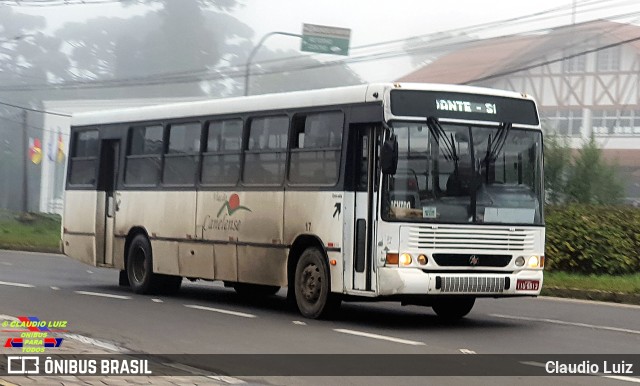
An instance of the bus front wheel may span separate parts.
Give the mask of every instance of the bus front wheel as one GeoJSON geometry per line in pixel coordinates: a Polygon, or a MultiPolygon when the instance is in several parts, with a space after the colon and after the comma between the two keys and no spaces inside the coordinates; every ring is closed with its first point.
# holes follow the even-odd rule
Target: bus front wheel
{"type": "Polygon", "coordinates": [[[340,299],[335,295],[330,293],[330,283],[329,268],[323,253],[316,248],[307,248],[302,254],[297,263],[294,279],[295,297],[296,303],[299,310],[303,316],[314,319],[327,316],[337,309],[340,303],[340,299]]]}
{"type": "Polygon", "coordinates": [[[449,321],[455,321],[461,319],[469,313],[473,307],[475,302],[475,298],[472,297],[468,298],[456,298],[444,299],[433,305],[432,308],[437,315],[444,320],[449,321]]]}

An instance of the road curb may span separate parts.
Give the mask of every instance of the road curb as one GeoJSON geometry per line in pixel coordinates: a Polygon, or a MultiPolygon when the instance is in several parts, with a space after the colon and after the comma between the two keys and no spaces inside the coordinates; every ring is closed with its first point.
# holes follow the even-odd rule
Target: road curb
{"type": "Polygon", "coordinates": [[[572,288],[550,287],[543,287],[541,295],[546,296],[581,299],[586,300],[593,300],[607,302],[631,304],[640,305],[640,294],[632,294],[620,293],[597,290],[588,290],[572,288]]]}

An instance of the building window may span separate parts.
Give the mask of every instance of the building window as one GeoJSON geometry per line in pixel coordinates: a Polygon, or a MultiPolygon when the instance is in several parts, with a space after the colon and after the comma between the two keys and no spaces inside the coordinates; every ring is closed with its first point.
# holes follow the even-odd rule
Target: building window
{"type": "Polygon", "coordinates": [[[562,61],[563,68],[563,72],[568,73],[584,73],[586,69],[586,54],[580,54],[580,51],[576,50],[564,52],[563,57],[567,58],[562,61]]]}
{"type": "Polygon", "coordinates": [[[97,156],[99,151],[99,135],[97,130],[91,130],[74,133],[72,146],[73,152],[70,160],[69,185],[82,185],[91,186],[95,185],[96,179],[97,156]]]}
{"type": "Polygon", "coordinates": [[[201,182],[208,185],[236,185],[239,179],[240,173],[240,158],[242,146],[242,141],[243,121],[240,119],[230,119],[232,120],[217,121],[209,122],[207,129],[207,141],[204,148],[201,182]]]}
{"type": "Polygon", "coordinates": [[[620,69],[620,46],[615,46],[610,48],[609,48],[598,51],[596,57],[596,67],[598,71],[616,71],[620,69]]]}
{"type": "Polygon", "coordinates": [[[129,135],[129,146],[126,158],[125,183],[129,185],[157,185],[160,174],[161,156],[163,149],[163,128],[160,124],[155,126],[139,127],[131,128],[129,135]]]}
{"type": "Polygon", "coordinates": [[[169,140],[164,162],[163,177],[163,183],[171,185],[193,185],[195,181],[196,170],[200,148],[201,124],[197,123],[176,124],[169,126],[169,140]]]}
{"type": "Polygon", "coordinates": [[[289,180],[292,184],[317,185],[334,185],[338,181],[344,119],[343,112],[327,112],[315,114],[296,115],[293,120],[293,130],[294,134],[290,160],[289,180]]]}
{"type": "Polygon", "coordinates": [[[582,109],[578,108],[573,108],[569,109],[561,109],[545,112],[541,110],[541,120],[543,128],[546,130],[547,134],[556,134],[562,136],[581,136],[581,132],[583,124],[582,113],[582,109]]]}
{"type": "Polygon", "coordinates": [[[284,176],[289,123],[288,116],[275,116],[273,117],[255,118],[250,121],[249,135],[245,155],[245,162],[243,172],[243,182],[249,185],[278,185],[282,183],[284,176]]]}
{"type": "Polygon", "coordinates": [[[623,135],[640,135],[640,110],[622,109],[623,110],[603,109],[594,109],[592,112],[592,126],[594,135],[600,136],[623,135]]]}

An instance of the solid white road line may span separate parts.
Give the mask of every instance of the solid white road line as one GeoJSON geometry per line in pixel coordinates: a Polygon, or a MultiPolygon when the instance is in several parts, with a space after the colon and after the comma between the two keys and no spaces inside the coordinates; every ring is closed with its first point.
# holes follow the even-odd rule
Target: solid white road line
{"type": "Polygon", "coordinates": [[[0,285],[11,286],[27,288],[34,288],[35,286],[30,284],[26,284],[9,282],[0,281],[0,285]]]}
{"type": "Polygon", "coordinates": [[[519,320],[532,321],[563,325],[582,327],[593,329],[597,329],[610,331],[627,333],[636,334],[640,335],[640,331],[622,328],[606,326],[586,324],[584,323],[569,322],[560,320],[549,319],[543,318],[537,318],[514,316],[505,315],[497,314],[489,314],[491,316],[499,318],[519,320]]]}
{"type": "Polygon", "coordinates": [[[562,302],[566,302],[582,304],[597,305],[601,305],[613,307],[625,308],[640,309],[640,305],[629,304],[608,302],[591,300],[578,299],[566,298],[561,298],[544,296],[540,296],[536,299],[548,301],[562,302]]]}
{"type": "Polygon", "coordinates": [[[255,318],[258,316],[251,314],[245,313],[227,310],[215,308],[207,307],[196,305],[185,305],[185,307],[202,310],[210,311],[225,314],[243,317],[248,318],[255,318]]]}
{"type": "Polygon", "coordinates": [[[206,376],[207,378],[222,382],[228,384],[243,384],[247,383],[242,380],[235,378],[226,376],[218,375],[208,375],[204,372],[198,369],[191,366],[178,363],[163,363],[163,365],[181,370],[192,374],[198,376],[206,376]]]}
{"type": "Polygon", "coordinates": [[[365,337],[382,340],[405,344],[410,345],[425,345],[425,343],[416,341],[402,339],[388,336],[375,334],[364,332],[354,330],[344,329],[334,329],[334,331],[347,334],[365,337]]]}
{"type": "Polygon", "coordinates": [[[82,343],[91,345],[105,349],[114,352],[119,352],[121,353],[130,351],[125,348],[116,345],[111,343],[102,341],[82,335],[69,333],[62,334],[64,337],[78,341],[82,343]]]}
{"type": "Polygon", "coordinates": [[[75,293],[83,295],[95,296],[102,297],[118,299],[126,300],[133,299],[129,296],[118,295],[112,294],[102,293],[85,291],[74,291],[75,293]]]}

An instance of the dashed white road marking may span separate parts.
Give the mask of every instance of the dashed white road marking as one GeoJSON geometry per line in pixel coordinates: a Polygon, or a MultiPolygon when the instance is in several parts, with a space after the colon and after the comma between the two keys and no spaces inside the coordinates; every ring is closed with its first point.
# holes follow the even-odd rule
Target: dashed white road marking
{"type": "Polygon", "coordinates": [[[12,266],[13,264],[9,262],[0,262],[0,264],[8,266],[12,266]]]}
{"type": "Polygon", "coordinates": [[[27,288],[34,288],[35,286],[30,284],[16,283],[12,282],[8,282],[0,281],[0,285],[11,286],[27,288]]]}
{"type": "Polygon", "coordinates": [[[293,324],[298,325],[306,325],[308,324],[302,321],[292,321],[293,324]]]}
{"type": "Polygon", "coordinates": [[[89,270],[87,270],[87,273],[91,274],[95,273],[93,271],[89,270]]]}
{"type": "Polygon", "coordinates": [[[163,301],[161,299],[153,298],[151,300],[156,303],[163,303],[163,301]]]}
{"type": "Polygon", "coordinates": [[[476,354],[476,352],[472,350],[466,349],[459,349],[459,351],[463,354],[476,354]]]}
{"type": "Polygon", "coordinates": [[[489,314],[491,316],[499,318],[530,321],[549,323],[553,324],[574,326],[595,329],[627,333],[640,335],[640,331],[622,328],[607,326],[595,325],[583,323],[570,322],[559,320],[550,319],[542,318],[538,318],[515,316],[504,315],[498,314],[489,314]]]}
{"type": "Polygon", "coordinates": [[[83,295],[112,298],[117,299],[126,300],[133,299],[129,296],[119,295],[104,293],[95,292],[83,291],[74,291],[75,293],[83,295]]]}
{"type": "Polygon", "coordinates": [[[245,313],[216,308],[207,307],[203,306],[195,305],[185,305],[185,307],[202,310],[210,311],[225,314],[243,317],[248,318],[255,318],[258,316],[251,314],[245,313]]]}
{"type": "MultiPolygon", "coordinates": [[[[602,373],[595,373],[593,374],[584,374],[587,375],[596,376],[605,378],[635,383],[640,383],[640,378],[630,377],[626,376],[612,375],[606,375],[602,373]]],[[[538,362],[530,361],[523,361],[522,364],[532,366],[546,368],[546,364],[538,362]]]]}
{"type": "Polygon", "coordinates": [[[60,290],[60,288],[55,286],[54,286],[49,287],[53,290],[60,290]]]}
{"type": "Polygon", "coordinates": [[[353,330],[345,329],[334,329],[334,331],[347,334],[365,337],[381,340],[389,341],[399,343],[410,345],[425,345],[425,343],[421,342],[403,339],[383,335],[375,334],[353,330]]]}

